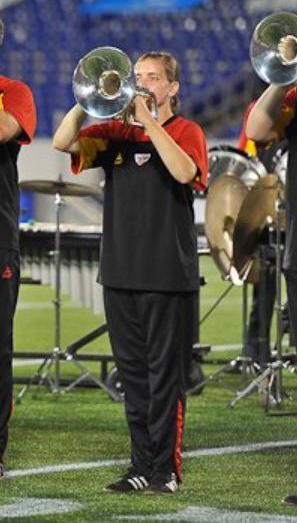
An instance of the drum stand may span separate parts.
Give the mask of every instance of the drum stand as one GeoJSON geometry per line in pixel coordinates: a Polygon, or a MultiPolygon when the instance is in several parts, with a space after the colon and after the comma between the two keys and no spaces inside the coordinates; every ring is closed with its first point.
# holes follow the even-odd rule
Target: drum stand
{"type": "MultiPolygon", "coordinates": [[[[98,387],[103,389],[113,399],[117,401],[121,398],[110,388],[105,385],[101,380],[96,377],[80,362],[75,359],[74,352],[64,351],[61,348],[61,258],[60,241],[61,237],[60,224],[60,217],[62,205],[64,205],[64,200],[58,191],[55,195],[56,217],[55,244],[54,251],[50,253],[54,256],[55,276],[55,297],[53,301],[54,307],[54,347],[51,353],[48,354],[37,370],[31,377],[28,383],[22,389],[16,398],[15,403],[19,404],[31,386],[37,382],[38,387],[44,384],[48,385],[52,393],[63,393],[71,389],[88,376],[98,387]],[[61,375],[60,364],[61,360],[67,360],[73,362],[76,367],[80,370],[82,376],[76,380],[66,389],[61,389],[61,375]],[[51,376],[50,371],[53,366],[54,368],[53,376],[51,376]]],[[[94,333],[98,336],[98,329],[94,333]]],[[[86,341],[90,341],[95,335],[86,341]]]]}
{"type": "Polygon", "coordinates": [[[282,339],[283,335],[282,324],[282,304],[281,289],[282,261],[283,257],[282,253],[283,247],[281,241],[281,216],[285,209],[285,205],[281,198],[279,193],[276,202],[276,229],[275,227],[276,236],[274,245],[276,262],[276,303],[275,307],[276,315],[276,360],[268,364],[266,369],[257,376],[244,390],[237,392],[236,397],[228,405],[233,408],[237,402],[252,393],[254,389],[259,387],[263,381],[268,383],[266,388],[265,407],[266,413],[272,404],[277,405],[281,405],[283,401],[284,395],[282,380],[282,369],[288,367],[288,362],[283,362],[282,355],[282,339]]]}

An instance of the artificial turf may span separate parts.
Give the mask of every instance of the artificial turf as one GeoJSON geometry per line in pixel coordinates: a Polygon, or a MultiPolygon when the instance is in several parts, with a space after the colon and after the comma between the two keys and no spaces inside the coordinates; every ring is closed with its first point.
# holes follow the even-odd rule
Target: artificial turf
{"type": "MultiPolygon", "coordinates": [[[[83,504],[80,511],[61,515],[55,514],[44,516],[20,517],[20,522],[101,522],[116,521],[123,516],[129,521],[146,517],[145,521],[159,521],[162,514],[174,514],[189,507],[215,507],[231,510],[297,516],[297,509],[284,506],[281,501],[284,496],[297,491],[297,448],[273,449],[250,453],[236,453],[218,456],[202,456],[184,459],[184,484],[176,497],[153,497],[141,495],[112,496],[103,492],[103,487],[124,470],[124,465],[105,466],[84,470],[11,477],[0,483],[0,520],[2,506],[13,503],[16,499],[45,498],[77,500],[83,504]]],[[[9,471],[54,465],[129,458],[129,438],[124,416],[123,404],[114,402],[101,389],[77,387],[65,395],[53,393],[45,386],[40,386],[36,398],[31,394],[37,389],[33,385],[15,409],[10,428],[10,441],[7,456],[7,467],[9,471]]],[[[243,375],[222,373],[220,379],[207,384],[200,395],[189,397],[184,445],[184,451],[235,445],[244,445],[256,442],[297,440],[296,415],[270,415],[296,410],[297,375],[284,370],[283,375],[286,397],[281,408],[274,407],[266,414],[263,408],[261,395],[257,392],[242,400],[232,410],[228,405],[242,385],[243,375]]],[[[54,317],[52,305],[53,292],[50,288],[24,285],[21,290],[15,326],[15,351],[52,351],[54,317]]],[[[227,347],[236,344],[240,347],[242,330],[241,289],[233,288],[224,300],[201,326],[201,341],[211,345],[226,344],[225,352],[210,352],[202,366],[206,376],[220,368],[219,357],[223,360],[239,355],[241,349],[230,351],[227,347]],[[212,359],[217,361],[216,365],[211,363],[212,359]]],[[[76,306],[63,296],[62,319],[62,348],[102,323],[104,319],[76,306]]],[[[229,283],[222,282],[219,275],[208,256],[201,259],[201,271],[209,282],[201,291],[201,317],[205,314],[229,283]]],[[[105,334],[80,352],[110,353],[108,338],[105,334]]],[[[15,375],[19,377],[30,376],[36,369],[37,363],[15,368],[15,375]]],[[[64,361],[61,365],[61,376],[75,374],[78,370],[64,361]]],[[[96,373],[98,364],[91,364],[92,371],[96,373]]],[[[22,386],[16,385],[15,396],[22,386]]]]}

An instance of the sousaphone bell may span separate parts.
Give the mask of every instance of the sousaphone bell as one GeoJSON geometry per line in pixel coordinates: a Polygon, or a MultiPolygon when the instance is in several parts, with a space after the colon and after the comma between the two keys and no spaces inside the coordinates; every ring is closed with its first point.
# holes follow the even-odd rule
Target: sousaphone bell
{"type": "Polygon", "coordinates": [[[265,17],[256,27],[253,33],[250,45],[250,55],[252,64],[254,69],[260,78],[268,84],[283,85],[288,85],[297,81],[297,15],[289,12],[279,12],[265,17]]]}
{"type": "Polygon", "coordinates": [[[86,113],[93,117],[101,119],[106,119],[118,117],[126,117],[125,112],[129,111],[133,98],[138,94],[150,98],[150,102],[152,114],[157,118],[157,108],[154,95],[144,88],[137,86],[132,64],[128,56],[118,48],[105,46],[94,49],[84,56],[79,62],[73,74],[73,88],[74,96],[76,100],[86,113]]]}

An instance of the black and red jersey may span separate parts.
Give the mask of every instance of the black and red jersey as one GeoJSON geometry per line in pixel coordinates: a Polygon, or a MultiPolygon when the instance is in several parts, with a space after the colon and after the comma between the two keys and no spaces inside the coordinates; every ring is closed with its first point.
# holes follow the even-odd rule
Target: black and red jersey
{"type": "MultiPolygon", "coordinates": [[[[197,241],[193,217],[193,187],[189,184],[182,184],[176,181],[168,171],[152,143],[141,127],[136,125],[125,126],[122,122],[111,120],[100,125],[95,125],[81,131],[79,135],[80,155],[72,155],[72,168],[75,173],[88,168],[102,166],[106,174],[104,205],[104,228],[101,265],[101,279],[103,284],[111,287],[141,290],[170,291],[188,291],[198,289],[197,241]]],[[[180,116],[173,116],[162,126],[175,141],[193,160],[197,167],[197,173],[193,183],[195,187],[201,189],[205,188],[208,169],[205,139],[203,132],[198,125],[180,116]]]]}
{"type": "Polygon", "coordinates": [[[18,122],[22,130],[20,136],[15,140],[0,144],[0,248],[11,249],[18,249],[18,238],[19,200],[17,160],[21,145],[30,143],[34,134],[36,127],[36,110],[31,90],[27,85],[20,81],[11,80],[3,76],[0,76],[0,111],[4,111],[10,113],[18,122]]]}
{"type": "Polygon", "coordinates": [[[279,139],[286,138],[288,141],[288,161],[286,181],[286,240],[284,262],[284,268],[290,270],[296,271],[297,265],[297,214],[296,209],[297,187],[297,87],[292,87],[286,94],[278,120],[275,127],[278,134],[279,139]]]}
{"type": "Polygon", "coordinates": [[[245,128],[248,116],[255,102],[248,107],[244,120],[243,128],[240,136],[239,147],[250,153],[257,154],[266,167],[269,172],[274,172],[276,165],[276,160],[288,148],[289,154],[286,181],[286,243],[284,261],[284,268],[296,270],[297,264],[297,217],[296,208],[297,186],[297,90],[297,86],[289,89],[283,100],[282,107],[274,128],[276,132],[276,137],[275,141],[265,146],[256,147],[255,142],[246,139],[245,128]]]}

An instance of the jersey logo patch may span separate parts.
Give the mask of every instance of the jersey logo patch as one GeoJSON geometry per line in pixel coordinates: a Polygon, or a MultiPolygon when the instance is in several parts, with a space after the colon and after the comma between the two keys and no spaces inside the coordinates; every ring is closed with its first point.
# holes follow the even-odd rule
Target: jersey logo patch
{"type": "Polygon", "coordinates": [[[118,153],[118,154],[115,159],[114,161],[114,165],[121,165],[123,162],[123,158],[121,153],[118,153]]]}
{"type": "Polygon", "coordinates": [[[140,166],[149,161],[151,157],[151,154],[149,153],[137,153],[134,155],[135,163],[139,166],[140,166]]]}
{"type": "Polygon", "coordinates": [[[2,279],[6,279],[8,280],[12,278],[13,277],[13,273],[11,268],[8,266],[7,265],[1,275],[2,279]]]}

